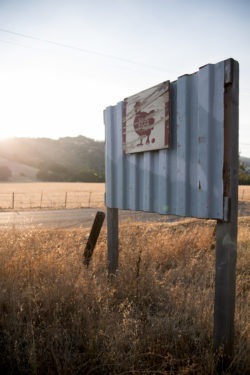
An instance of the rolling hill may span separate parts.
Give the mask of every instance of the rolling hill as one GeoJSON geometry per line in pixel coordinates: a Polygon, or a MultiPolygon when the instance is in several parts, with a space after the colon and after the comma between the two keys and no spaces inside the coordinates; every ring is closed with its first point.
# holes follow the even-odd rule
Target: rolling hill
{"type": "Polygon", "coordinates": [[[69,181],[104,182],[104,142],[96,141],[83,136],[77,137],[67,137],[56,140],[45,138],[14,138],[0,141],[0,166],[7,166],[12,173],[8,180],[11,181],[34,181],[38,180],[43,181],[69,181]]]}
{"type": "MultiPolygon", "coordinates": [[[[47,138],[14,138],[6,140],[0,140],[0,181],[5,179],[1,177],[1,168],[8,168],[9,174],[5,180],[16,182],[44,181],[95,182],[104,182],[105,176],[105,171],[104,142],[98,141],[82,136],[76,137],[66,137],[55,140],[47,138]]],[[[240,155],[240,162],[241,166],[239,175],[241,183],[248,184],[250,177],[250,159],[240,155]]]]}
{"type": "Polygon", "coordinates": [[[39,170],[37,168],[31,167],[25,164],[20,163],[12,160],[0,157],[0,168],[2,167],[6,167],[10,170],[11,174],[11,175],[8,179],[9,182],[30,182],[37,181],[37,174],[39,170]]]}

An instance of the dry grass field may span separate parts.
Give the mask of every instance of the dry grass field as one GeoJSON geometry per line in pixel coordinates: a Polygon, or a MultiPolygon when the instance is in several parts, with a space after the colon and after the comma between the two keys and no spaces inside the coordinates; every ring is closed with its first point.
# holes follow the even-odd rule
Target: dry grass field
{"type": "Polygon", "coordinates": [[[17,209],[30,208],[61,208],[65,207],[67,208],[90,207],[103,207],[104,203],[104,199],[105,183],[42,183],[39,182],[35,183],[0,183],[0,208],[4,209],[13,208],[17,209]]]}
{"type": "MultiPolygon", "coordinates": [[[[93,207],[104,207],[104,201],[105,183],[42,183],[38,182],[36,183],[0,183],[0,209],[9,209],[13,208],[17,209],[42,208],[66,208],[93,207]]],[[[239,186],[239,200],[250,202],[250,186],[239,186]]]]}
{"type": "Polygon", "coordinates": [[[239,187],[238,196],[240,201],[250,201],[250,186],[248,185],[242,185],[240,186],[239,187]]]}
{"type": "MultiPolygon", "coordinates": [[[[82,263],[82,256],[87,237],[87,229],[59,230],[6,231],[1,233],[0,254],[1,259],[0,280],[0,369],[3,374],[154,374],[187,374],[208,375],[216,374],[212,343],[214,283],[214,222],[193,222],[176,224],[156,223],[147,224],[128,222],[120,225],[120,267],[116,277],[111,281],[107,279],[106,264],[106,232],[102,230],[90,267],[86,269],[82,263]]],[[[235,338],[235,355],[227,374],[247,374],[250,367],[249,344],[250,324],[249,320],[250,234],[250,218],[239,218],[235,338]]]]}

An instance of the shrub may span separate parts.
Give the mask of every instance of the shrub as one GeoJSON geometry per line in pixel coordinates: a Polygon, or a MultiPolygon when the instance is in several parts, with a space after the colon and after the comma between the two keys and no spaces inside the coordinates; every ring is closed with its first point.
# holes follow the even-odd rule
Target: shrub
{"type": "Polygon", "coordinates": [[[12,173],[9,167],[5,166],[0,166],[0,181],[8,181],[9,179],[12,175],[12,173]]]}

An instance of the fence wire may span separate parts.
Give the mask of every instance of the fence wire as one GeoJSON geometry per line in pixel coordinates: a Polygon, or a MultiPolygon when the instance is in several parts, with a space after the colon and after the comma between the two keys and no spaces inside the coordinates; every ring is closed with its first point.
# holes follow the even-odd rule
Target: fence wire
{"type": "Polygon", "coordinates": [[[250,186],[246,185],[247,186],[242,185],[240,187],[239,185],[238,198],[241,201],[250,201],[250,186]]]}
{"type": "Polygon", "coordinates": [[[0,193],[0,209],[30,209],[34,208],[38,209],[47,208],[52,208],[56,209],[63,208],[89,208],[91,207],[96,208],[104,206],[104,194],[101,192],[96,192],[92,191],[86,192],[75,192],[72,191],[68,192],[48,192],[32,193],[22,192],[4,193],[0,193]]]}
{"type": "MultiPolygon", "coordinates": [[[[38,209],[49,208],[53,209],[66,208],[99,208],[104,206],[104,196],[103,192],[89,191],[66,191],[64,192],[16,192],[0,193],[0,209],[38,209]]],[[[250,186],[239,186],[239,193],[238,195],[239,201],[243,201],[250,202],[250,186]]]]}

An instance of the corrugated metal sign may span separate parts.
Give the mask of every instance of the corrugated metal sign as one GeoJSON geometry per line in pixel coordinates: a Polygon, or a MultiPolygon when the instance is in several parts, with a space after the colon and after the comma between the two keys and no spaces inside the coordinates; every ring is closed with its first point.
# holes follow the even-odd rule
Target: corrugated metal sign
{"type": "MultiPolygon", "coordinates": [[[[202,218],[208,218],[223,219],[223,172],[224,150],[224,110],[225,60],[216,64],[210,64],[203,67],[193,74],[181,76],[175,81],[170,83],[170,121],[171,147],[167,149],[158,149],[153,151],[133,152],[138,148],[145,147],[147,136],[142,139],[143,145],[138,146],[139,134],[132,147],[126,142],[126,151],[131,153],[124,152],[124,132],[123,115],[134,109],[132,102],[130,110],[127,110],[126,100],[106,109],[104,113],[106,132],[106,205],[111,208],[135,210],[202,218]]],[[[132,127],[135,121],[135,114],[129,125],[132,127]]],[[[155,108],[147,107],[144,112],[149,112],[155,108]]],[[[152,142],[152,133],[149,137],[151,148],[152,142]]]]}
{"type": "Polygon", "coordinates": [[[126,153],[134,153],[160,149],[169,147],[169,134],[170,114],[169,91],[171,82],[167,81],[156,86],[141,92],[128,98],[124,99],[123,116],[123,147],[126,153]]]}

